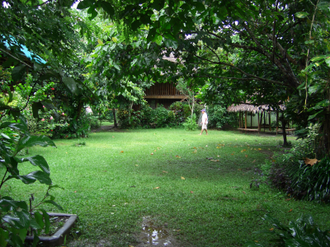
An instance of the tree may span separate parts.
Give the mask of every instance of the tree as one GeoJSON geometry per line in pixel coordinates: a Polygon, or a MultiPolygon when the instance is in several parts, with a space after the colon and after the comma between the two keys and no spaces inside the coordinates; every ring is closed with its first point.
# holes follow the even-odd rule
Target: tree
{"type": "MultiPolygon", "coordinates": [[[[184,61],[187,73],[193,68],[198,69],[198,78],[210,78],[213,88],[219,87],[223,91],[227,89],[228,93],[243,91],[243,97],[253,102],[260,104],[268,103],[274,106],[284,103],[289,99],[302,93],[308,96],[308,91],[318,79],[328,81],[328,75],[322,71],[327,70],[326,65],[320,66],[312,66],[315,71],[314,78],[303,74],[306,68],[311,68],[311,58],[323,55],[323,60],[328,61],[325,52],[328,48],[326,39],[328,27],[329,3],[323,0],[284,1],[272,0],[265,1],[261,0],[248,1],[244,0],[232,2],[224,1],[195,1],[189,0],[177,2],[170,0],[166,1],[121,1],[120,8],[113,3],[107,2],[107,7],[102,6],[114,20],[120,21],[135,31],[142,26],[148,26],[147,41],[157,43],[168,56],[172,52],[175,57],[184,61]],[[235,59],[229,56],[227,60],[220,59],[219,52],[223,54],[239,54],[235,59]],[[112,12],[110,8],[116,8],[116,13],[112,12]]],[[[329,103],[328,96],[323,95],[323,98],[318,100],[317,106],[323,109],[318,115],[325,116],[317,120],[322,122],[322,126],[329,126],[327,115],[329,103]]],[[[90,6],[86,0],[79,3],[90,11],[102,5],[100,1],[90,6]]],[[[308,97],[306,102],[301,110],[307,118],[307,122],[311,121],[312,112],[307,110],[308,97]]],[[[328,91],[328,84],[317,84],[322,92],[328,91]]],[[[324,142],[325,153],[330,153],[330,141],[324,142]]],[[[329,129],[322,127],[323,135],[329,141],[329,129]]],[[[162,61],[158,61],[157,67],[161,67],[162,61]]],[[[177,68],[171,68],[175,75],[177,68]]]]}

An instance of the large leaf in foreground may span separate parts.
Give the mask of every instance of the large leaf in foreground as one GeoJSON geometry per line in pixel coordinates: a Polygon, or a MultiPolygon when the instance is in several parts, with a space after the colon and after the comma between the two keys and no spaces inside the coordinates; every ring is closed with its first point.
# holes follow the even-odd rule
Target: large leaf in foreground
{"type": "Polygon", "coordinates": [[[54,146],[55,148],[55,143],[49,138],[45,136],[34,136],[26,135],[19,140],[17,147],[17,151],[19,151],[23,149],[23,148],[30,147],[37,145],[39,145],[43,147],[50,146],[54,146]]]}
{"type": "Polygon", "coordinates": [[[44,172],[49,174],[50,172],[48,164],[44,157],[40,155],[36,155],[34,156],[23,158],[22,157],[21,162],[28,161],[30,161],[31,164],[35,166],[39,166],[44,172]]]}

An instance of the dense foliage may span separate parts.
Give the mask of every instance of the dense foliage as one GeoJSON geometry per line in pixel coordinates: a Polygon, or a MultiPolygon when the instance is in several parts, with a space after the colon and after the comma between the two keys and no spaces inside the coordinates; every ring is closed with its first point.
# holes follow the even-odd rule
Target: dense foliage
{"type": "Polygon", "coordinates": [[[0,205],[0,246],[22,246],[28,233],[35,236],[33,246],[38,243],[38,236],[43,229],[48,233],[50,223],[48,213],[44,210],[37,207],[44,203],[50,203],[56,206],[60,209],[63,209],[54,202],[54,198],[48,191],[57,186],[53,185],[51,180],[49,167],[47,161],[41,155],[29,156],[22,158],[18,157],[21,152],[32,146],[39,145],[44,147],[56,145],[48,138],[44,136],[34,136],[29,134],[26,120],[22,117],[16,122],[3,122],[0,126],[0,168],[2,175],[0,187],[1,192],[0,205]],[[5,190],[6,182],[12,179],[20,180],[25,184],[31,184],[37,181],[49,187],[44,198],[34,198],[32,194],[28,202],[12,198],[7,195],[8,191],[5,190]],[[20,172],[21,167],[25,165],[26,161],[38,169],[27,174],[20,172]]]}
{"type": "Polygon", "coordinates": [[[272,161],[268,161],[262,167],[263,174],[266,175],[271,185],[285,192],[289,195],[297,199],[304,199],[312,201],[313,200],[317,202],[329,202],[330,198],[330,161],[328,157],[326,157],[320,160],[315,159],[315,148],[318,130],[316,126],[309,128],[307,137],[299,141],[289,150],[283,154],[278,154],[274,156],[272,161]]]}
{"type": "MultiPolygon", "coordinates": [[[[132,30],[133,37],[140,29],[147,30],[146,41],[150,43],[150,62],[163,72],[163,80],[169,79],[175,81],[182,77],[189,87],[194,88],[196,84],[202,86],[209,82],[209,97],[220,92],[232,103],[238,103],[245,101],[255,104],[270,104],[274,109],[278,109],[280,104],[288,104],[293,111],[294,118],[302,129],[310,123],[320,122],[321,126],[320,145],[323,149],[317,155],[322,156],[330,152],[329,103],[328,71],[330,66],[328,33],[329,27],[329,2],[324,0],[282,1],[271,0],[267,1],[260,0],[250,1],[243,0],[234,2],[218,1],[198,1],[188,0],[176,2],[168,1],[159,1],[155,2],[145,1],[121,1],[120,5],[114,2],[103,3],[84,0],[79,3],[78,8],[87,9],[91,13],[97,14],[97,10],[101,8],[115,21],[122,23],[132,30]],[[162,60],[164,53],[168,56],[172,55],[176,58],[177,64],[162,60]]],[[[146,63],[139,63],[132,57],[121,71],[125,72],[134,65],[134,71],[146,71],[146,63]]],[[[283,118],[283,126],[287,119],[283,118]]],[[[142,78],[146,73],[140,73],[142,78]]]]}
{"type": "MultiPolygon", "coordinates": [[[[321,230],[314,221],[312,217],[308,215],[304,215],[300,217],[295,221],[290,221],[288,225],[282,223],[269,215],[265,215],[263,219],[268,222],[272,224],[272,228],[259,233],[269,234],[273,237],[272,242],[277,246],[294,246],[299,247],[310,246],[321,247],[330,246],[330,236],[328,230],[321,230]]],[[[265,245],[255,242],[251,242],[246,244],[249,247],[262,247],[265,245]]]]}
{"type": "MultiPolygon", "coordinates": [[[[82,12],[71,10],[72,0],[50,1],[31,0],[23,1],[7,0],[1,1],[0,12],[3,22],[0,28],[1,93],[0,98],[0,119],[8,124],[1,124],[2,142],[1,164],[6,173],[11,172],[18,178],[17,170],[11,168],[17,166],[16,151],[28,147],[28,142],[20,143],[22,139],[29,137],[28,128],[34,133],[58,136],[67,138],[85,136],[90,127],[91,117],[85,115],[85,105],[93,105],[99,112],[117,108],[121,126],[153,126],[162,127],[182,124],[188,115],[192,124],[195,105],[195,94],[199,93],[204,103],[215,102],[220,94],[224,105],[210,108],[210,123],[218,127],[224,124],[224,108],[231,104],[248,101],[253,104],[269,104],[276,110],[283,104],[287,105],[286,117],[294,121],[301,128],[300,135],[308,141],[307,127],[319,123],[320,127],[314,139],[312,154],[321,161],[310,168],[300,162],[310,153],[291,152],[293,156],[285,155],[282,162],[277,161],[272,173],[276,177],[283,172],[284,188],[293,192],[294,196],[320,200],[328,200],[328,158],[330,151],[330,108],[329,69],[330,65],[329,20],[330,3],[325,0],[278,1],[274,0],[206,1],[185,0],[176,2],[171,0],[151,1],[134,1],[81,0],[78,5],[82,12]],[[143,104],[143,90],[158,81],[181,83],[189,96],[189,106],[173,106],[171,112],[162,107],[152,111],[146,107],[137,113],[132,110],[134,104],[143,104]],[[10,135],[6,134],[24,123],[22,113],[27,117],[29,127],[19,128],[22,133],[10,135]],[[105,20],[105,24],[94,25],[98,15],[105,20]],[[31,59],[21,52],[26,48],[30,51],[31,59]],[[163,58],[173,56],[176,62],[163,58]],[[104,103],[102,107],[98,107],[100,101],[104,103]]],[[[14,225],[10,234],[28,225],[14,225]]],[[[284,127],[287,118],[282,118],[284,127]]]]}
{"type": "MultiPolygon", "coordinates": [[[[125,108],[119,109],[117,115],[120,128],[151,128],[174,127],[178,127],[182,126],[185,121],[189,118],[190,114],[190,110],[189,105],[183,102],[177,101],[170,106],[170,109],[167,109],[161,105],[154,109],[152,109],[149,105],[145,104],[141,105],[139,110],[135,111],[125,108]]],[[[193,122],[197,123],[196,115],[193,122]]],[[[196,110],[202,107],[197,105],[196,110]]]]}

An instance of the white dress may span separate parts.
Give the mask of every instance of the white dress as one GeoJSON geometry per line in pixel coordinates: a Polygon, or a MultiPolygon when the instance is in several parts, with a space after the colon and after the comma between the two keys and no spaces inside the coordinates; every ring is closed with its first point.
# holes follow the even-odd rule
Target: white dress
{"type": "Polygon", "coordinates": [[[208,119],[207,114],[205,113],[203,113],[202,118],[202,130],[205,129],[207,129],[208,119]]]}

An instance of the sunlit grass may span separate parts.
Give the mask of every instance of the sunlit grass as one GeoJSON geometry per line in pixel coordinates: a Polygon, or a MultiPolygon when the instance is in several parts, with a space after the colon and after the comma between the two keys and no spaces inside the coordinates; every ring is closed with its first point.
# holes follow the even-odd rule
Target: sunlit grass
{"type": "MultiPolygon", "coordinates": [[[[84,246],[84,239],[88,239],[87,243],[96,244],[102,239],[104,246],[134,246],[139,243],[138,234],[142,229],[141,224],[143,216],[151,216],[157,225],[166,227],[173,237],[183,246],[242,246],[247,241],[266,240],[267,236],[253,234],[254,231],[272,228],[262,221],[261,217],[267,212],[286,223],[297,218],[301,213],[309,213],[322,228],[330,229],[329,207],[313,203],[290,200],[283,194],[271,189],[265,184],[258,189],[250,189],[250,181],[256,176],[253,168],[271,157],[273,152],[279,150],[278,144],[282,136],[262,136],[221,131],[209,131],[209,135],[198,135],[200,131],[190,132],[179,129],[155,129],[151,130],[125,130],[121,132],[92,133],[89,138],[78,140],[56,140],[57,149],[36,147],[29,150],[31,155],[42,154],[50,164],[52,181],[65,189],[51,192],[56,196],[56,201],[64,207],[65,212],[78,214],[80,220],[77,227],[81,234],[71,246],[84,246]],[[81,141],[86,143],[81,146],[75,145],[81,141]]],[[[34,193],[36,198],[40,198],[45,191],[44,185],[36,184],[29,186],[19,186],[20,182],[15,181],[5,190],[23,199],[27,199],[30,193],[34,193]]],[[[48,206],[48,211],[59,211],[52,206],[48,206]]],[[[24,169],[31,170],[31,166],[24,165],[24,169]]]]}

